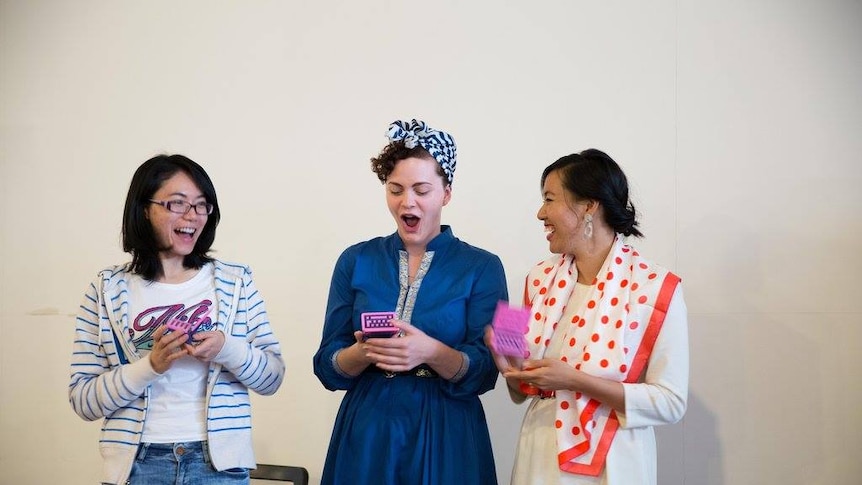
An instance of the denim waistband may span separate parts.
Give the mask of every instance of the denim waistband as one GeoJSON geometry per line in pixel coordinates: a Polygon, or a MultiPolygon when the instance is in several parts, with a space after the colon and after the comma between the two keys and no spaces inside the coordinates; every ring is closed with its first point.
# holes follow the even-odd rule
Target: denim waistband
{"type": "Polygon", "coordinates": [[[140,444],[137,453],[136,460],[143,460],[147,453],[151,452],[164,453],[169,452],[181,458],[188,453],[200,453],[206,463],[210,462],[208,446],[207,441],[196,441],[194,442],[155,443],[144,442],[140,444]]]}

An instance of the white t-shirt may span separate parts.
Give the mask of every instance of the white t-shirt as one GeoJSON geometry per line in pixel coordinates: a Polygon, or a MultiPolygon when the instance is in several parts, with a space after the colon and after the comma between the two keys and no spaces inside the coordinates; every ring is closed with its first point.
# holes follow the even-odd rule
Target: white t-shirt
{"type": "MultiPolygon", "coordinates": [[[[150,393],[141,442],[164,443],[206,440],[206,382],[209,365],[192,357],[186,356],[175,361],[169,369],[150,386],[150,393]]],[[[148,281],[134,274],[129,280],[131,329],[133,343],[142,357],[146,359],[153,346],[152,333],[172,318],[199,323],[198,331],[203,331],[212,328],[215,316],[215,295],[212,264],[207,264],[191,279],[183,283],[173,284],[148,281]]]]}

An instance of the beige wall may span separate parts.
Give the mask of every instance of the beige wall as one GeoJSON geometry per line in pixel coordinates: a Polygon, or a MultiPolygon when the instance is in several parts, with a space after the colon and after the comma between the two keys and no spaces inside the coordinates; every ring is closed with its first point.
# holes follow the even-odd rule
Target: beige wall
{"type": "MultiPolygon", "coordinates": [[[[843,1],[472,1],[402,2],[23,1],[0,1],[0,401],[0,482],[13,484],[94,483],[98,480],[98,424],[81,421],[67,405],[68,363],[76,309],[86,286],[98,268],[126,260],[118,245],[122,203],[134,167],[157,152],[181,152],[204,164],[216,183],[224,215],[215,246],[219,257],[252,265],[285,353],[289,374],[277,396],[254,399],[255,439],[259,461],[305,465],[317,483],[341,393],[326,392],[312,375],[311,358],[319,340],[330,272],[337,256],[348,244],[393,230],[380,187],[366,162],[385,143],[384,130],[393,119],[419,117],[454,134],[460,150],[453,200],[443,215],[459,237],[501,255],[515,297],[528,268],[547,254],[541,226],[536,220],[539,171],[559,156],[593,146],[606,150],[627,170],[647,238],[637,243],[645,254],[682,275],[690,314],[692,368],[689,412],[681,424],[660,429],[660,484],[851,484],[862,478],[862,380],[859,376],[862,324],[858,301],[862,195],[862,3],[843,1]]],[[[507,483],[522,409],[510,403],[502,386],[484,396],[501,483],[507,483]]]]}

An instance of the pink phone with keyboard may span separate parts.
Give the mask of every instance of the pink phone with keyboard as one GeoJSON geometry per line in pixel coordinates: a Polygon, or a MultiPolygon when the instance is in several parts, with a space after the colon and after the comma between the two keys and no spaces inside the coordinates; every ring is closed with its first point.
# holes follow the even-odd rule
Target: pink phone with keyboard
{"type": "Polygon", "coordinates": [[[524,357],[526,350],[526,341],[525,334],[528,327],[529,317],[531,312],[529,308],[516,309],[509,306],[508,302],[500,301],[497,305],[492,324],[493,328],[493,343],[495,352],[502,355],[518,357],[524,357]]]}
{"type": "Polygon", "coordinates": [[[391,324],[391,320],[396,318],[396,312],[366,312],[361,314],[361,329],[366,338],[383,338],[390,337],[398,333],[400,329],[391,324]]]}
{"type": "Polygon", "coordinates": [[[191,337],[205,319],[199,318],[192,322],[178,318],[171,318],[166,322],[165,326],[172,331],[177,331],[187,333],[191,337]]]}

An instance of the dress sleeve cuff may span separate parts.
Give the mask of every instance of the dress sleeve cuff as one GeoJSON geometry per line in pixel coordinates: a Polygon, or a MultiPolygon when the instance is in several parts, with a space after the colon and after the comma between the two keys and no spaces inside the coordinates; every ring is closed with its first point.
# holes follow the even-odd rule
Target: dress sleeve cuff
{"type": "Polygon", "coordinates": [[[332,355],[330,359],[333,368],[338,375],[345,378],[352,379],[355,377],[347,373],[340,367],[338,363],[337,358],[343,349],[337,349],[332,355]]]}
{"type": "Polygon", "coordinates": [[[460,352],[462,358],[460,367],[453,377],[450,379],[450,382],[456,383],[463,379],[467,373],[469,369],[470,364],[470,360],[469,355],[463,352],[460,352]]]}

